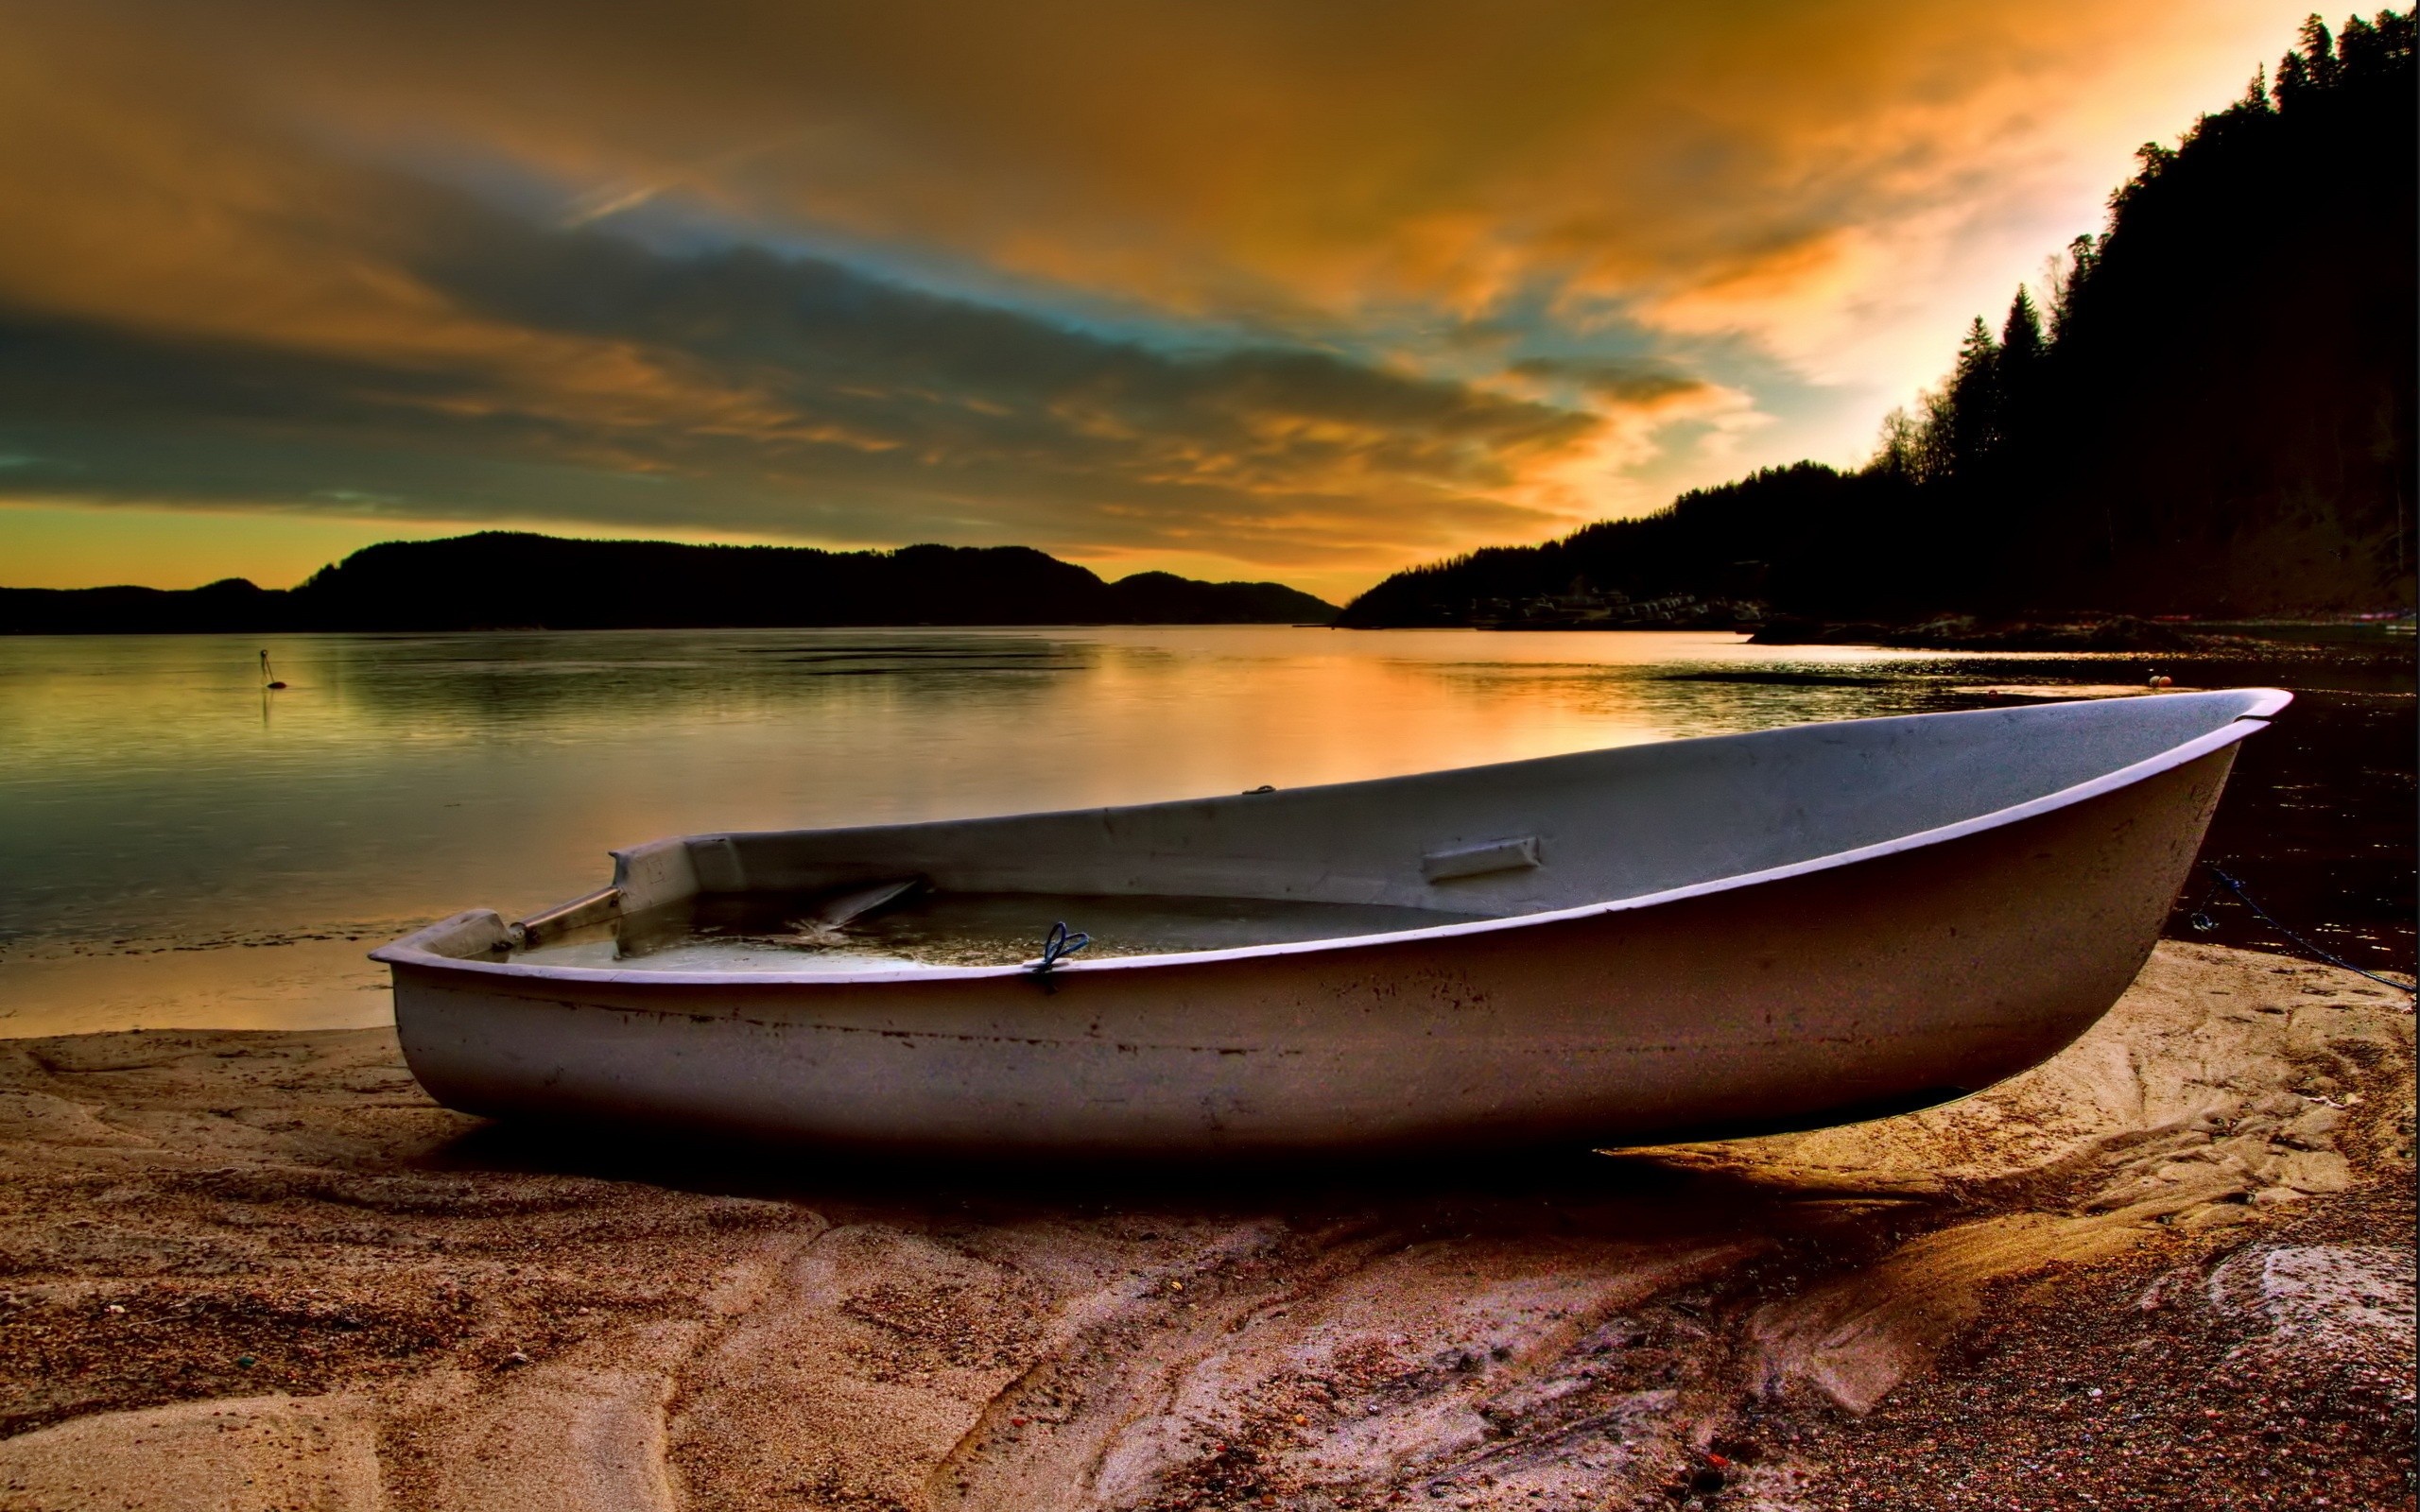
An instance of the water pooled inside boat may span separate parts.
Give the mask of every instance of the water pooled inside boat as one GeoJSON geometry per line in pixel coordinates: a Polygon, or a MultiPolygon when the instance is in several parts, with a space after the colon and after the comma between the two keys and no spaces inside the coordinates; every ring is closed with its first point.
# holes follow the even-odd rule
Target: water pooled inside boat
{"type": "Polygon", "coordinates": [[[1090,937],[1080,947],[1082,959],[1181,954],[1387,934],[1469,921],[1474,914],[1403,906],[1231,897],[941,891],[918,878],[836,889],[695,896],[677,903],[593,921],[527,927],[519,943],[501,946],[489,958],[527,965],[666,971],[730,971],[836,975],[901,966],[993,967],[1025,964],[1040,958],[1054,924],[1090,937]]]}

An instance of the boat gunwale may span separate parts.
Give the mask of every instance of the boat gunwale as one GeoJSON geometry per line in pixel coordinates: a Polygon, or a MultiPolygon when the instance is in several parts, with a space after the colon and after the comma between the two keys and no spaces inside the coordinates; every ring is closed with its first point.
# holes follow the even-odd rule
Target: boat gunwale
{"type": "MultiPolygon", "coordinates": [[[[1962,839],[2070,807],[2182,766],[2247,738],[2293,700],[2287,690],[2254,687],[2206,691],[2255,695],[2251,706],[2219,728],[2138,761],[2045,795],[1958,821],[1804,860],[1648,893],[1543,911],[1395,931],[1210,950],[1063,961],[1049,969],[1054,979],[1143,969],[1157,970],[1454,939],[1634,911],[1825,871],[1962,839]]],[[[488,910],[471,910],[443,919],[368,954],[381,963],[536,983],[560,982],[570,985],[754,988],[764,990],[1032,978],[1033,963],[973,967],[912,965],[846,972],[651,971],[480,961],[442,954],[416,943],[488,910]]],[[[1396,781],[1418,773],[1292,788],[1297,793],[1396,781]]],[[[1955,718],[1990,710],[1876,716],[1876,720],[1955,718]]],[[[1563,759],[1577,752],[1443,770],[1469,771],[1563,759]]],[[[1853,718],[1776,729],[1806,729],[1870,722],[1853,718]]],[[[2081,706],[2102,700],[2072,699],[2036,705],[2042,709],[2081,706]]],[[[969,819],[925,821],[937,824],[966,823],[1003,816],[977,816],[969,819]]],[[[1049,812],[1098,813],[1091,809],[1049,812]]]]}

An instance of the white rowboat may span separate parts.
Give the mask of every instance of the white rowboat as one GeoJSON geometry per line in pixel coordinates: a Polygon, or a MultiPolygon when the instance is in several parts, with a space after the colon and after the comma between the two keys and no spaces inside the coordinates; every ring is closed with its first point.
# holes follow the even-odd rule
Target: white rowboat
{"type": "Polygon", "coordinates": [[[837,830],[692,835],[618,851],[613,886],[510,925],[492,910],[458,914],[372,954],[392,969],[398,1034],[413,1073],[440,1102],[471,1112],[935,1151],[1165,1153],[1571,1142],[1614,1144],[1842,1123],[1958,1097],[2039,1063],[2088,1028],[2134,980],[2187,874],[2240,742],[2290,699],[2256,688],[1820,724],[1347,783],[1116,808],[837,830]],[[1309,917],[1389,920],[1380,930],[1025,964],[947,965],[804,954],[700,971],[617,959],[651,920],[756,898],[808,898],[806,930],[837,930],[921,888],[935,897],[1032,898],[1038,919],[1091,898],[1112,912],[1215,900],[1309,917]],[[586,938],[596,965],[546,945],[586,938]]]}

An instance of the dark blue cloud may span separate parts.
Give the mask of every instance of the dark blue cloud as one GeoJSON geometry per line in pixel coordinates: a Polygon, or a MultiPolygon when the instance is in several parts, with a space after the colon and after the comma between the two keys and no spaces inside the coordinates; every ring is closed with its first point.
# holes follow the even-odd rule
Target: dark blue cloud
{"type": "Polygon", "coordinates": [[[1580,445],[1600,423],[1592,413],[1389,369],[1316,348],[1264,343],[1175,351],[886,279],[837,262],[737,246],[668,252],[605,231],[538,223],[426,182],[385,175],[360,198],[377,213],[355,230],[358,248],[442,304],[451,323],[495,340],[301,349],[289,342],[171,335],[0,310],[0,448],[33,460],[0,472],[0,492],[54,498],[216,501],[426,516],[560,515],[613,524],[683,524],[864,540],[1032,541],[1064,549],[1195,546],[1209,533],[1244,557],[1361,550],[1392,535],[1410,547],[1472,528],[1520,528],[1523,512],[1487,497],[1529,461],[1580,445]],[[543,348],[543,361],[514,352],[517,340],[543,348]]]}

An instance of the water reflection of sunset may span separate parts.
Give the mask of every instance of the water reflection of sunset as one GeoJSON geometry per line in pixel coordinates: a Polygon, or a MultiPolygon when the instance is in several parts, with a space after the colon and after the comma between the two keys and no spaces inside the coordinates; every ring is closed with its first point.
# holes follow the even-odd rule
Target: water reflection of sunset
{"type": "MultiPolygon", "coordinates": [[[[1668,674],[1708,667],[1873,670],[1929,661],[1927,653],[1750,646],[1732,634],[1348,634],[1284,627],[866,630],[274,638],[268,644],[287,689],[258,688],[253,640],[188,637],[0,640],[0,846],[15,862],[0,879],[1,947],[21,971],[46,957],[116,942],[135,949],[311,941],[329,933],[374,934],[466,904],[530,908],[594,885],[606,848],[689,831],[838,825],[1117,803],[1429,769],[1899,707],[1915,695],[1868,683],[1673,683],[1668,674]]],[[[180,954],[199,981],[226,952],[180,954]]],[[[268,958],[238,950],[258,978],[268,958]]]]}

